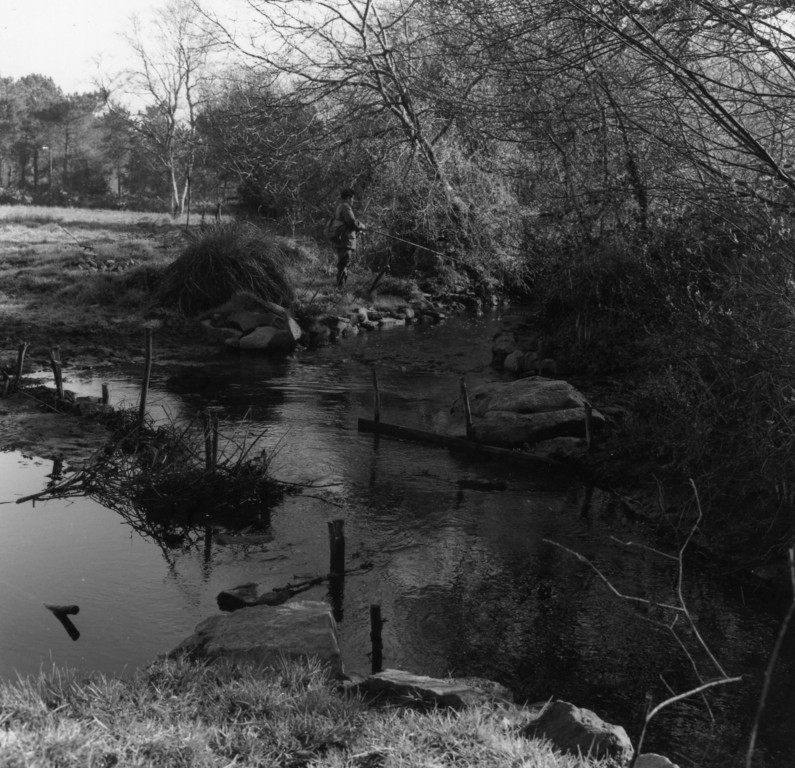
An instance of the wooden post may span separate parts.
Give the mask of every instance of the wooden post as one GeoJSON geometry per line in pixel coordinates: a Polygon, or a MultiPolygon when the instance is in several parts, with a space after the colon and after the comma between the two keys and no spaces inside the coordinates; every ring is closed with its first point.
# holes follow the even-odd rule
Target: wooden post
{"type": "Polygon", "coordinates": [[[330,553],[329,592],[332,614],[336,622],[343,622],[343,608],[345,561],[344,521],[339,519],[328,522],[330,553]]]}
{"type": "Polygon", "coordinates": [[[13,384],[11,388],[12,393],[18,389],[22,374],[26,352],[29,346],[29,345],[26,341],[18,346],[18,353],[15,376],[13,384]]]}
{"type": "Polygon", "coordinates": [[[56,392],[59,399],[64,399],[64,394],[60,354],[60,348],[56,346],[49,351],[49,356],[53,373],[56,392]]]}
{"type": "Polygon", "coordinates": [[[587,484],[584,496],[580,506],[579,515],[582,518],[587,518],[590,511],[591,503],[594,490],[594,484],[587,484]]]}
{"type": "Polygon", "coordinates": [[[211,411],[211,424],[212,428],[211,449],[212,466],[214,470],[218,463],[219,422],[218,411],[214,408],[211,411]]]}
{"type": "Polygon", "coordinates": [[[4,397],[8,395],[10,386],[11,379],[8,373],[4,369],[2,373],[3,379],[3,389],[2,396],[4,397]]]}
{"type": "Polygon", "coordinates": [[[584,405],[585,413],[585,431],[586,447],[589,452],[592,446],[592,407],[589,402],[586,401],[584,405]]]}
{"type": "Polygon", "coordinates": [[[345,568],[345,549],[344,526],[344,520],[339,519],[328,522],[330,553],[330,568],[329,573],[331,577],[340,577],[344,576],[345,568]]]}
{"type": "Polygon", "coordinates": [[[379,423],[380,421],[380,394],[377,373],[376,367],[373,365],[372,373],[374,392],[374,422],[379,423]]]}
{"type": "Polygon", "coordinates": [[[383,652],[382,631],[383,621],[381,617],[381,606],[372,604],[370,607],[370,625],[371,651],[371,674],[377,674],[382,671],[383,661],[383,652]]]}
{"type": "Polygon", "coordinates": [[[472,439],[473,435],[471,410],[470,405],[467,386],[466,379],[463,375],[461,378],[461,393],[463,401],[466,424],[466,436],[468,439],[472,439]]]}
{"type": "Polygon", "coordinates": [[[102,383],[102,395],[101,399],[102,405],[109,405],[109,388],[107,383],[102,383]]]}
{"type": "Polygon", "coordinates": [[[214,470],[212,443],[212,417],[210,409],[207,409],[202,412],[201,416],[203,425],[205,452],[205,466],[208,471],[214,470]]]}
{"type": "Polygon", "coordinates": [[[146,404],[152,365],[152,337],[153,333],[151,328],[147,327],[145,330],[146,338],[145,363],[145,368],[140,401],[138,417],[138,421],[139,427],[143,426],[146,412],[146,404]]]}

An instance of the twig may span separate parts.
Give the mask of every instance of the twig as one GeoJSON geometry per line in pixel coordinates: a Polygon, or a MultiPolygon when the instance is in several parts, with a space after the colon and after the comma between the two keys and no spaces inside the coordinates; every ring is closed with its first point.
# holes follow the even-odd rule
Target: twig
{"type": "Polygon", "coordinates": [[[647,545],[636,542],[628,541],[624,542],[614,536],[610,536],[609,539],[622,546],[629,547],[636,547],[650,552],[666,559],[677,560],[677,557],[661,551],[647,545]]]}
{"type": "Polygon", "coordinates": [[[703,692],[709,689],[720,685],[742,681],[743,677],[735,677],[729,678],[726,677],[709,681],[687,691],[668,698],[654,707],[646,714],[643,728],[637,744],[636,754],[640,754],[646,731],[649,723],[653,717],[666,707],[672,704],[703,692]]]}
{"type": "Polygon", "coordinates": [[[621,599],[664,608],[681,613],[685,610],[681,607],[665,603],[659,603],[643,598],[635,596],[627,595],[619,591],[599,569],[595,564],[579,553],[559,543],[549,539],[543,539],[544,542],[557,547],[561,549],[587,565],[592,569],[608,588],[612,592],[621,599]]]}

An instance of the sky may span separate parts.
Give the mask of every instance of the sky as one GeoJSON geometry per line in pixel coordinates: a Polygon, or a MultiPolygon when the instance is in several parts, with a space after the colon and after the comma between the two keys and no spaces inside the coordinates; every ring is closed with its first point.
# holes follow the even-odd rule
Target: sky
{"type": "Polygon", "coordinates": [[[134,14],[144,15],[159,3],[151,0],[3,0],[0,15],[0,76],[18,78],[27,74],[38,73],[49,77],[67,93],[93,90],[99,74],[98,65],[108,70],[117,65],[123,67],[124,44],[119,35],[129,28],[129,18],[134,14]]]}

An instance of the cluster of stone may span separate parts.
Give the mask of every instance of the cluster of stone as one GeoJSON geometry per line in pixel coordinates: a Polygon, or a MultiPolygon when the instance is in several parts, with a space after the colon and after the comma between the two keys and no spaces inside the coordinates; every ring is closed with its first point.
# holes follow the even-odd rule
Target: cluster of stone
{"type": "Polygon", "coordinates": [[[199,319],[209,338],[228,347],[245,351],[279,354],[291,354],[300,343],[309,346],[319,345],[367,331],[390,328],[415,323],[439,323],[446,317],[444,313],[432,307],[414,308],[407,303],[388,310],[362,306],[346,315],[323,315],[305,323],[305,328],[301,327],[285,308],[247,293],[239,293],[224,304],[205,313],[199,319]]]}
{"type": "Polygon", "coordinates": [[[137,263],[135,259],[116,259],[96,260],[92,258],[84,258],[73,265],[73,268],[90,272],[120,272],[133,268],[137,263]]]}

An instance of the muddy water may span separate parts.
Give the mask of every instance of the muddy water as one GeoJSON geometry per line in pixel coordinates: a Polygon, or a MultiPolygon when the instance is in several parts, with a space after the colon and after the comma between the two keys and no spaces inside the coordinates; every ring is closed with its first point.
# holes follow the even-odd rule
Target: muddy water
{"type": "MultiPolygon", "coordinates": [[[[690,662],[655,610],[642,613],[614,597],[594,573],[550,540],[592,558],[621,591],[669,602],[676,574],[668,560],[614,541],[652,541],[643,524],[626,518],[607,495],[596,492],[584,515],[585,489],[568,478],[494,463],[477,464],[441,449],[358,434],[355,419],[372,414],[371,363],[378,365],[383,420],[423,428],[439,426],[439,413],[455,399],[463,372],[472,386],[495,377],[488,365],[488,340],[499,323],[497,317],[370,334],[282,362],[212,355],[193,366],[155,365],[150,403],[155,418],[185,421],[210,404],[222,407],[222,433],[246,418],[272,457],[271,471],[280,479],[318,486],[315,491],[289,498],[271,514],[271,544],[223,546],[207,535],[175,548],[138,533],[118,514],[85,497],[41,504],[12,502],[45,487],[53,463],[13,453],[0,457],[0,534],[0,677],[9,678],[58,664],[125,674],[178,644],[199,621],[218,612],[214,599],[221,589],[252,580],[267,589],[328,570],[327,520],[344,518],[350,563],[373,562],[372,570],[347,578],[340,605],[340,638],[347,669],[369,671],[369,605],[380,604],[384,618],[384,665],[432,675],[481,675],[503,682],[528,702],[556,696],[593,709],[637,737],[647,695],[654,703],[698,684],[690,662]],[[72,641],[43,603],[78,603],[81,612],[73,618],[81,639],[72,641]]],[[[646,745],[688,767],[736,765],[745,748],[763,672],[783,606],[724,574],[699,567],[686,572],[686,597],[703,635],[730,675],[745,674],[745,683],[716,690],[708,696],[714,722],[702,700],[692,699],[668,710],[655,719],[646,745]]],[[[789,728],[795,708],[795,649],[790,638],[778,664],[761,738],[760,765],[784,768],[795,763],[795,740],[789,728]]],[[[107,376],[69,379],[68,388],[97,395],[102,382],[109,382],[113,402],[137,403],[139,366],[107,376]]],[[[707,679],[715,675],[701,654],[693,657],[707,679]]],[[[304,594],[309,599],[329,599],[324,586],[304,594]]]]}

